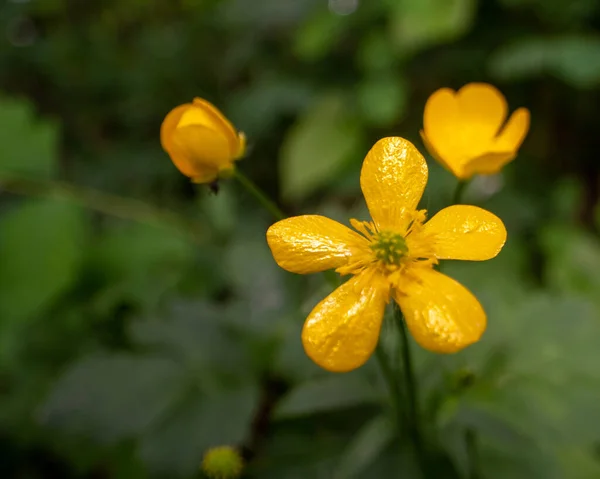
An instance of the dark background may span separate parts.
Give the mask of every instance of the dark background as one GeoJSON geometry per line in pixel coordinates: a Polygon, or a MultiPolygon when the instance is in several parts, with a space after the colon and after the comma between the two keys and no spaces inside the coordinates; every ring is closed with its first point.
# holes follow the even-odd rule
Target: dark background
{"type": "MultiPolygon", "coordinates": [[[[388,395],[373,361],[352,374],[334,375],[318,369],[302,352],[299,333],[306,314],[331,289],[318,277],[297,277],[276,268],[263,237],[272,219],[235,182],[225,182],[216,197],[179,174],[160,147],[158,131],[168,110],[199,95],[217,105],[249,138],[249,154],[238,166],[292,214],[312,212],[343,220],[367,217],[358,183],[361,160],[376,139],[390,135],[406,136],[425,152],[418,135],[426,99],[435,89],[486,80],[502,90],[512,110],[523,105],[532,111],[532,127],[517,159],[499,175],[474,180],[464,198],[497,213],[507,225],[510,240],[498,258],[481,264],[446,264],[445,271],[475,291],[489,314],[489,327],[481,342],[454,356],[435,356],[412,344],[417,360],[423,428],[439,465],[435,478],[600,478],[600,270],[599,213],[600,3],[589,0],[3,0],[0,13],[0,476],[11,478],[95,478],[200,477],[199,466],[207,448],[224,444],[238,445],[248,463],[247,478],[418,477],[407,441],[391,439],[386,420],[388,395]]],[[[422,204],[432,213],[449,203],[456,179],[430,160],[430,181],[422,204]]]]}

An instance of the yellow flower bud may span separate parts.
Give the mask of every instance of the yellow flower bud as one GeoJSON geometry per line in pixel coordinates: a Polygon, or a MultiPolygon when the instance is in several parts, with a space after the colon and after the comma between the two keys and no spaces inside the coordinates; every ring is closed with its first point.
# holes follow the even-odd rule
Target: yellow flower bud
{"type": "Polygon", "coordinates": [[[216,107],[207,101],[196,97],[192,103],[184,104],[173,109],[165,118],[161,127],[161,144],[177,168],[196,183],[208,183],[229,172],[234,168],[233,162],[243,156],[246,142],[244,134],[236,131],[234,127],[216,107]]]}
{"type": "Polygon", "coordinates": [[[243,460],[237,450],[228,446],[220,446],[208,450],[205,455],[202,464],[202,469],[206,475],[212,479],[234,479],[239,477],[242,471],[243,465],[243,460]]]}
{"type": "Polygon", "coordinates": [[[519,148],[526,136],[529,128],[530,114],[526,108],[519,108],[507,120],[508,108],[506,101],[501,92],[491,85],[483,83],[469,83],[456,92],[447,88],[443,88],[433,93],[426,103],[424,115],[424,126],[421,135],[425,145],[432,156],[459,179],[466,180],[476,174],[493,174],[499,172],[505,165],[516,157],[519,148]]]}

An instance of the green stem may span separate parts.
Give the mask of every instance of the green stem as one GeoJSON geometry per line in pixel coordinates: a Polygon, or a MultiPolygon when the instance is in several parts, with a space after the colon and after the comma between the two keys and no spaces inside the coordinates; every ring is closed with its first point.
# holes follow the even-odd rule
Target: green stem
{"type": "Polygon", "coordinates": [[[462,200],[462,197],[466,188],[469,183],[469,180],[459,180],[454,191],[452,199],[452,205],[460,204],[462,200]]]}
{"type": "Polygon", "coordinates": [[[480,479],[479,464],[479,457],[477,447],[477,439],[476,432],[471,428],[467,428],[465,431],[465,443],[467,451],[469,462],[469,479],[480,479]]]}
{"type": "Polygon", "coordinates": [[[254,196],[257,201],[268,211],[272,214],[275,219],[280,220],[287,218],[284,212],[251,180],[236,168],[234,171],[234,176],[250,194],[254,196]]]}
{"type": "Polygon", "coordinates": [[[403,374],[407,405],[407,422],[408,432],[410,436],[423,474],[425,474],[425,467],[419,417],[417,384],[414,372],[414,367],[411,354],[407,328],[401,311],[397,304],[394,303],[393,317],[398,327],[400,333],[401,343],[400,345],[403,369],[403,374]]]}
{"type": "Polygon", "coordinates": [[[380,341],[377,346],[375,352],[375,356],[376,358],[388,388],[394,417],[400,429],[402,428],[402,420],[399,409],[401,402],[401,395],[396,378],[397,376],[391,366],[387,356],[380,341]]]}
{"type": "Polygon", "coordinates": [[[0,173],[0,189],[15,194],[46,198],[63,198],[71,200],[85,207],[104,214],[144,223],[168,225],[191,237],[194,241],[198,241],[202,235],[202,231],[199,225],[187,221],[179,215],[171,211],[150,205],[143,201],[119,196],[61,181],[34,179],[0,173]]]}

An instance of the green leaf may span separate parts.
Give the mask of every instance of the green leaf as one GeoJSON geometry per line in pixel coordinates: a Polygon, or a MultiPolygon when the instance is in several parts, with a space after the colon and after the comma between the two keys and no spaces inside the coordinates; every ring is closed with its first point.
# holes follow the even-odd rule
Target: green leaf
{"type": "Polygon", "coordinates": [[[28,102],[9,99],[0,97],[0,144],[2,144],[2,153],[0,153],[0,172],[6,172],[43,177],[51,177],[56,165],[56,155],[58,144],[58,129],[56,124],[46,120],[42,121],[36,120],[32,107],[28,102]]]}
{"type": "Polygon", "coordinates": [[[390,25],[394,43],[398,49],[404,52],[417,50],[437,44],[451,41],[456,39],[469,31],[474,21],[477,4],[477,0],[423,0],[419,1],[405,0],[396,1],[390,0],[392,9],[392,16],[390,25]]]}
{"type": "Polygon", "coordinates": [[[353,407],[368,404],[376,404],[380,402],[381,398],[376,388],[357,372],[341,375],[334,375],[306,382],[296,387],[281,400],[274,413],[274,417],[278,419],[285,419],[325,412],[333,410],[353,407]]]}
{"type": "Polygon", "coordinates": [[[588,89],[600,84],[600,37],[584,36],[565,36],[557,38],[530,38],[506,45],[497,51],[490,60],[491,73],[501,79],[506,80],[517,80],[535,77],[545,74],[550,74],[577,88],[588,89]]]}
{"type": "Polygon", "coordinates": [[[407,102],[407,86],[404,78],[391,75],[379,75],[366,79],[360,84],[358,92],[358,101],[366,120],[373,125],[382,127],[391,125],[404,115],[407,102]]]}
{"type": "Polygon", "coordinates": [[[348,104],[340,94],[331,94],[322,98],[307,111],[290,131],[283,144],[281,154],[281,178],[283,194],[287,198],[293,200],[302,199],[314,192],[317,188],[324,186],[338,174],[344,165],[358,153],[361,153],[362,132],[356,121],[349,117],[350,113],[348,104]]]}
{"type": "Polygon", "coordinates": [[[86,221],[81,209],[68,201],[58,200],[32,201],[24,203],[6,213],[0,220],[0,249],[2,256],[0,263],[0,318],[4,321],[20,321],[40,313],[51,305],[76,279],[82,260],[82,254],[86,241],[86,221]]]}
{"type": "Polygon", "coordinates": [[[395,433],[394,429],[389,417],[381,415],[375,418],[362,427],[355,436],[342,455],[338,468],[333,479],[349,479],[357,476],[376,459],[385,449],[394,437],[395,433]]]}
{"type": "Polygon", "coordinates": [[[154,471],[165,473],[171,478],[173,474],[189,477],[200,467],[203,455],[209,448],[223,445],[238,446],[248,437],[259,400],[259,390],[252,386],[208,397],[199,397],[192,389],[173,412],[171,416],[142,439],[140,452],[143,459],[154,471]]]}
{"type": "Polygon", "coordinates": [[[84,434],[100,440],[110,442],[139,434],[153,426],[160,416],[165,414],[181,390],[183,378],[181,369],[174,361],[160,357],[139,357],[123,354],[91,356],[73,364],[58,381],[40,411],[40,420],[47,425],[78,434],[84,434]]]}

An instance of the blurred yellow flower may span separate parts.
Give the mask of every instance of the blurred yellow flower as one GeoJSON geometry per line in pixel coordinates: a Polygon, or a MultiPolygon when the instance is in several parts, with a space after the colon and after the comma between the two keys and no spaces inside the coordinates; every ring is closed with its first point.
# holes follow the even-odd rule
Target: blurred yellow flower
{"type": "Polygon", "coordinates": [[[202,464],[202,469],[206,475],[212,479],[234,479],[239,477],[243,468],[243,459],[237,450],[229,446],[220,446],[208,450],[204,456],[202,464]]]}
{"type": "Polygon", "coordinates": [[[426,104],[424,114],[424,126],[421,135],[425,145],[434,158],[461,180],[466,180],[476,174],[491,174],[499,172],[506,164],[513,160],[529,129],[530,115],[526,108],[518,108],[505,124],[508,108],[506,101],[501,92],[491,85],[482,83],[469,83],[456,92],[447,88],[440,89],[431,95],[426,104]]]}
{"type": "Polygon", "coordinates": [[[426,210],[416,210],[427,181],[428,171],[424,158],[411,143],[395,136],[378,141],[366,156],[362,168],[360,182],[373,222],[349,221],[356,231],[323,216],[311,215],[292,217],[275,223],[267,230],[267,242],[278,265],[288,271],[301,274],[313,273],[334,269],[341,275],[354,275],[315,307],[304,324],[302,339],[306,353],[320,366],[334,372],[350,371],[360,366],[370,357],[377,343],[385,307],[391,297],[399,304],[411,332],[419,344],[430,351],[445,353],[455,352],[478,340],[486,328],[486,316],[479,302],[464,286],[432,268],[441,259],[481,261],[495,257],[506,241],[506,230],[501,220],[490,212],[474,206],[456,205],[443,209],[426,222],[426,210]]]}
{"type": "Polygon", "coordinates": [[[233,126],[217,108],[206,100],[195,98],[192,103],[181,105],[173,109],[165,118],[161,127],[161,144],[177,168],[196,183],[204,183],[211,182],[230,171],[234,168],[233,162],[243,156],[245,149],[245,137],[243,133],[238,133],[233,126]]]}

